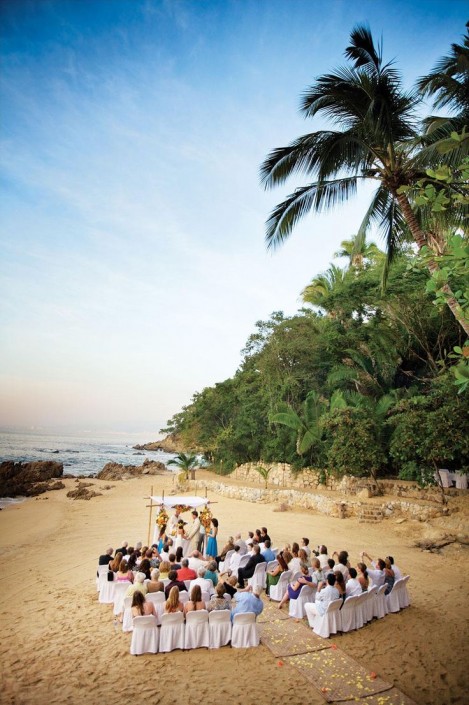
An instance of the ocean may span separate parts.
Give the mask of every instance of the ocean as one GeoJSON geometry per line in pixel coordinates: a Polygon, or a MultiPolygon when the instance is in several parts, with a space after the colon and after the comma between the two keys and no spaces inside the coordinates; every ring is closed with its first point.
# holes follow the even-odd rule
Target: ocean
{"type": "MultiPolygon", "coordinates": [[[[91,434],[58,434],[38,432],[0,432],[0,462],[10,460],[17,462],[25,462],[43,460],[51,460],[62,462],[64,467],[64,474],[68,474],[85,477],[99,472],[108,461],[128,465],[141,465],[146,458],[159,461],[165,464],[175,455],[159,451],[135,451],[132,446],[155,440],[148,437],[144,439],[141,434],[114,434],[110,433],[105,435],[91,434]]],[[[2,503],[6,503],[3,498],[2,503]]]]}

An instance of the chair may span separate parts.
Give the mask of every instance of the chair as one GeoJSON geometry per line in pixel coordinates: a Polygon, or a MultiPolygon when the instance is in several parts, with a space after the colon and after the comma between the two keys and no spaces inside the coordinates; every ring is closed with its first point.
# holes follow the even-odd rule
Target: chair
{"type": "Polygon", "coordinates": [[[410,599],[407,588],[407,584],[411,576],[407,575],[402,578],[402,583],[399,595],[399,599],[400,609],[406,608],[411,605],[410,599]]]}
{"type": "Polygon", "coordinates": [[[133,623],[131,607],[132,603],[132,597],[124,597],[123,608],[124,606],[123,614],[122,631],[127,632],[133,631],[133,623]]]}
{"type": "Polygon", "coordinates": [[[114,602],[114,589],[115,585],[114,580],[114,573],[113,576],[113,580],[108,582],[107,575],[107,570],[105,576],[101,575],[99,579],[100,583],[99,595],[98,599],[99,603],[104,604],[110,604],[114,602]]]}
{"type": "Polygon", "coordinates": [[[291,571],[287,570],[281,574],[280,578],[277,584],[270,587],[269,595],[272,600],[280,602],[287,589],[289,583],[291,578],[291,571]]]}
{"type": "Polygon", "coordinates": [[[124,601],[125,595],[131,583],[125,582],[117,582],[116,580],[114,587],[114,604],[113,613],[116,617],[123,612],[124,606],[124,601]]]}
{"type": "Polygon", "coordinates": [[[161,617],[164,612],[165,603],[166,601],[165,594],[162,592],[157,592],[153,593],[147,593],[146,597],[146,601],[154,604],[157,615],[158,625],[162,624],[161,623],[161,617]]]}
{"type": "Polygon", "coordinates": [[[455,482],[456,488],[461,489],[467,489],[468,487],[468,475],[459,471],[456,471],[455,476],[455,482]]]}
{"type": "Polygon", "coordinates": [[[341,615],[341,631],[345,633],[359,628],[356,626],[357,622],[357,603],[360,596],[349,596],[344,602],[342,607],[340,611],[341,615]]]}
{"type": "Polygon", "coordinates": [[[266,583],[266,569],[267,565],[266,562],[256,564],[254,572],[252,577],[247,579],[248,586],[250,585],[253,587],[258,585],[264,588],[266,583]]]}
{"type": "Polygon", "coordinates": [[[392,588],[389,594],[385,596],[386,605],[386,609],[387,613],[396,613],[400,611],[400,603],[399,596],[401,589],[401,587],[404,583],[400,580],[395,580],[392,588]]]}
{"type": "Polygon", "coordinates": [[[159,647],[159,651],[164,653],[169,652],[175,649],[184,649],[184,631],[185,627],[184,622],[184,616],[182,612],[177,612],[175,613],[164,613],[161,617],[160,640],[159,647]]]}
{"type": "Polygon", "coordinates": [[[231,622],[231,614],[230,610],[215,610],[209,613],[209,648],[219,648],[228,644],[231,640],[232,627],[231,622]]]}
{"type": "Polygon", "coordinates": [[[96,588],[97,592],[99,592],[101,583],[100,582],[100,578],[105,575],[107,581],[107,574],[109,570],[109,566],[103,566],[99,565],[97,571],[96,584],[96,588]]]}
{"type": "Polygon", "coordinates": [[[341,630],[341,620],[340,609],[343,603],[342,599],[340,598],[330,602],[327,606],[326,611],[324,615],[313,615],[311,608],[311,603],[309,603],[305,606],[305,610],[308,621],[314,632],[319,636],[325,638],[329,638],[330,634],[334,634],[341,630]]]}
{"type": "Polygon", "coordinates": [[[232,556],[235,554],[235,550],[228,550],[225,556],[225,560],[219,562],[219,568],[218,566],[219,572],[220,574],[229,570],[231,566],[230,565],[232,556]]]}
{"type": "Polygon", "coordinates": [[[316,594],[316,588],[309,585],[303,585],[297,599],[290,599],[289,604],[289,616],[294,618],[301,619],[305,616],[305,611],[304,606],[308,603],[314,602],[316,594]]]}
{"type": "Polygon", "coordinates": [[[438,472],[441,482],[441,486],[444,488],[448,488],[452,486],[452,481],[451,479],[449,470],[445,469],[440,469],[436,472],[438,472]]]}
{"type": "Polygon", "coordinates": [[[236,566],[236,564],[234,559],[235,557],[234,556],[231,562],[231,567],[232,573],[238,576],[238,572],[239,568],[241,568],[245,567],[251,557],[250,555],[245,554],[239,558],[239,561],[236,566]]]}
{"type": "Polygon", "coordinates": [[[277,556],[279,552],[279,549],[277,548],[272,548],[272,552],[276,555],[274,556],[277,556]]]}
{"type": "Polygon", "coordinates": [[[186,587],[186,590],[189,594],[190,588],[190,586],[191,580],[185,580],[183,581],[186,587]]]}
{"type": "Polygon", "coordinates": [[[378,588],[375,599],[374,604],[374,611],[373,616],[379,619],[384,617],[386,614],[386,606],[385,591],[388,587],[384,584],[378,588]]]}
{"type": "Polygon", "coordinates": [[[131,655],[140,655],[146,653],[158,653],[159,633],[158,635],[157,619],[152,615],[147,616],[142,616],[134,617],[133,622],[133,629],[130,650],[131,655]]]}
{"type": "Polygon", "coordinates": [[[276,560],[272,560],[274,561],[270,561],[267,563],[266,572],[267,572],[271,571],[278,567],[278,561],[276,560]]]}
{"type": "Polygon", "coordinates": [[[376,596],[378,588],[374,585],[370,585],[367,591],[368,599],[365,603],[366,609],[366,621],[371,622],[374,617],[375,606],[376,596]]]}
{"type": "Polygon", "coordinates": [[[190,611],[186,615],[186,619],[184,645],[184,649],[190,649],[204,647],[209,648],[210,639],[209,630],[209,614],[207,610],[190,611]]]}
{"type": "Polygon", "coordinates": [[[209,592],[207,591],[202,591],[201,594],[201,598],[203,602],[205,602],[206,606],[210,601],[211,597],[209,592]]]}
{"type": "Polygon", "coordinates": [[[256,615],[250,611],[246,613],[241,613],[233,615],[231,642],[232,648],[246,648],[259,646],[259,637],[258,628],[256,622],[256,615]]]}
{"type": "Polygon", "coordinates": [[[359,629],[366,625],[369,620],[368,619],[369,614],[368,610],[368,606],[370,595],[366,592],[361,593],[363,594],[357,596],[357,600],[355,610],[355,629],[359,629]]]}

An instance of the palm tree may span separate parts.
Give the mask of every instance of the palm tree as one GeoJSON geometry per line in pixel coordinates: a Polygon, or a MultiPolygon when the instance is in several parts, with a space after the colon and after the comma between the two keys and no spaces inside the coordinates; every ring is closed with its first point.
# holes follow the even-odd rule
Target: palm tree
{"type": "Polygon", "coordinates": [[[347,240],[343,240],[340,244],[341,249],[334,254],[334,257],[339,258],[346,257],[349,261],[349,269],[361,270],[365,267],[366,263],[374,263],[380,260],[385,255],[373,242],[367,243],[363,233],[353,235],[347,240]]]}
{"type": "Polygon", "coordinates": [[[331,309],[327,302],[330,297],[345,280],[346,272],[336,265],[332,264],[325,273],[317,275],[303,290],[301,294],[304,303],[309,303],[313,305],[321,307],[328,311],[331,317],[335,317],[337,312],[331,309]]]}
{"type": "Polygon", "coordinates": [[[199,460],[197,455],[192,453],[188,454],[183,453],[179,453],[176,457],[168,461],[166,465],[173,465],[179,467],[181,471],[185,473],[185,479],[188,480],[189,478],[189,470],[191,473],[191,479],[194,480],[195,478],[195,469],[199,464],[199,460]]]}
{"type": "MultiPolygon", "coordinates": [[[[312,182],[297,189],[273,210],[267,222],[266,240],[269,248],[278,246],[290,235],[297,222],[311,210],[321,212],[343,202],[356,193],[358,184],[371,179],[378,185],[359,231],[361,237],[372,223],[377,223],[385,236],[388,266],[401,243],[408,235],[408,229],[419,248],[432,245],[431,234],[423,230],[403,188],[426,176],[424,159],[415,146],[418,135],[415,115],[416,97],[403,91],[400,76],[391,63],[383,64],[382,47],[375,47],[370,30],[360,25],[351,32],[351,43],[344,54],[353,64],[319,77],[303,96],[301,110],[307,118],[321,114],[331,119],[339,129],[321,130],[300,137],[287,147],[273,150],[261,165],[261,176],[266,188],[281,184],[291,175],[301,171],[314,178],[312,182]]],[[[469,324],[453,296],[447,301],[454,315],[469,335],[469,324]]],[[[430,261],[429,268],[434,272],[438,266],[430,261]]]]}

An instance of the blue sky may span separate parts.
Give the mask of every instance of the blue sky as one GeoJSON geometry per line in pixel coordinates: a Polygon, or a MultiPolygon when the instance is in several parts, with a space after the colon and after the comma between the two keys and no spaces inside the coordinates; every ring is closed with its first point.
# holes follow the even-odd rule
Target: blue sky
{"type": "Polygon", "coordinates": [[[272,254],[265,251],[263,225],[272,207],[294,188],[295,182],[266,194],[259,185],[258,168],[266,153],[315,128],[298,115],[299,95],[319,74],[344,63],[343,52],[355,23],[368,21],[375,36],[383,35],[385,57],[395,58],[409,86],[463,35],[467,6],[465,2],[336,0],[8,0],[2,3],[1,88],[2,117],[1,268],[0,425],[50,426],[156,432],[196,391],[232,375],[240,362],[240,352],[256,321],[279,309],[291,315],[299,306],[299,292],[314,275],[326,269],[341,240],[350,236],[361,222],[367,193],[327,216],[307,218],[284,247],[272,254]]]}

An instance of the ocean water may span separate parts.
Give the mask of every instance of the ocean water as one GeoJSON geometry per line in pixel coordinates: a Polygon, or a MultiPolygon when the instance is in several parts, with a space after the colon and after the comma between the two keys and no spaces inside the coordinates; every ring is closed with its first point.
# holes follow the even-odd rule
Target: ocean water
{"type": "Polygon", "coordinates": [[[99,472],[108,461],[128,465],[142,465],[146,458],[159,461],[165,464],[175,455],[158,451],[137,451],[133,449],[133,445],[149,442],[155,439],[147,438],[143,439],[141,435],[109,434],[105,436],[100,436],[92,434],[83,435],[57,435],[50,433],[38,433],[0,432],[0,461],[11,460],[17,462],[23,462],[43,460],[51,460],[63,463],[64,473],[85,477],[99,472]]]}

